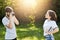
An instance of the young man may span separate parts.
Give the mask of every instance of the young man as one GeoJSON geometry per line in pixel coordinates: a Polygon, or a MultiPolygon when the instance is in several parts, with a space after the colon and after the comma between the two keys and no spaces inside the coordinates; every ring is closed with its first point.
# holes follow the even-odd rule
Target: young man
{"type": "Polygon", "coordinates": [[[6,29],[5,40],[17,40],[17,38],[15,37],[17,37],[16,33],[16,29],[15,24],[18,25],[19,25],[19,23],[15,16],[12,8],[10,7],[6,7],[5,10],[6,15],[5,16],[2,20],[2,22],[6,29]]]}

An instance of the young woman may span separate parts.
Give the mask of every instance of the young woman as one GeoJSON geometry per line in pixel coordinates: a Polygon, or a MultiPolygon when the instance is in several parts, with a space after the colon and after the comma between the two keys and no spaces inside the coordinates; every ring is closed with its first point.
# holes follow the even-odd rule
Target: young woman
{"type": "Polygon", "coordinates": [[[6,15],[5,16],[2,20],[2,22],[6,29],[5,40],[17,40],[17,39],[16,36],[17,38],[16,33],[16,29],[15,24],[18,25],[19,25],[19,23],[15,16],[12,8],[10,7],[6,7],[5,10],[6,15]]]}
{"type": "Polygon", "coordinates": [[[43,26],[44,32],[45,40],[54,40],[54,38],[53,34],[59,31],[59,29],[56,23],[57,17],[56,13],[52,10],[48,10],[45,16],[46,19],[43,26]]]}

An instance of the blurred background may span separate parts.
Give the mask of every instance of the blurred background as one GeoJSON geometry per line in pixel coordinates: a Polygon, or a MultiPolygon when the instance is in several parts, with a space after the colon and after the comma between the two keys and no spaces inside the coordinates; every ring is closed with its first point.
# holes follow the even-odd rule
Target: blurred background
{"type": "MultiPolygon", "coordinates": [[[[43,33],[43,27],[42,27],[44,20],[44,15],[46,14],[47,10],[54,10],[56,13],[58,17],[57,23],[60,29],[60,0],[0,0],[0,33],[1,31],[0,36],[0,40],[4,40],[5,30],[5,28],[2,24],[2,19],[5,15],[5,7],[8,6],[12,7],[18,20],[19,20],[20,24],[21,25],[17,26],[17,32],[18,38],[17,36],[18,40],[44,40],[43,33]]],[[[58,33],[54,34],[56,40],[59,40],[60,35],[59,31],[58,33]]]]}

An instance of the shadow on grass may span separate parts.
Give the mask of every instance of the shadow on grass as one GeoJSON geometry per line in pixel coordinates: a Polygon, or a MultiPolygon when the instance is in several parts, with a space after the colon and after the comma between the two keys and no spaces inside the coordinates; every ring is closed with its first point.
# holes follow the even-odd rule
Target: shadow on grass
{"type": "Polygon", "coordinates": [[[17,32],[18,38],[22,39],[25,38],[31,37],[33,40],[34,38],[33,37],[36,37],[37,39],[38,40],[44,39],[43,38],[42,32],[41,34],[40,32],[35,30],[36,31],[29,30],[31,31],[22,31],[18,30],[17,32]]]}

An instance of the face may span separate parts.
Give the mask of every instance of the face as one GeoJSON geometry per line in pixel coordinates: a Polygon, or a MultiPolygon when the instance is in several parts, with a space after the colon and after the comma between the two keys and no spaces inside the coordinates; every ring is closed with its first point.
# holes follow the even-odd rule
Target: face
{"type": "Polygon", "coordinates": [[[6,16],[9,17],[10,15],[11,14],[6,12],[6,16]]]}
{"type": "Polygon", "coordinates": [[[49,13],[46,13],[45,16],[45,18],[50,19],[51,17],[50,18],[49,13]]]}
{"type": "Polygon", "coordinates": [[[10,18],[12,17],[11,13],[6,13],[6,15],[9,19],[10,18]]]}

